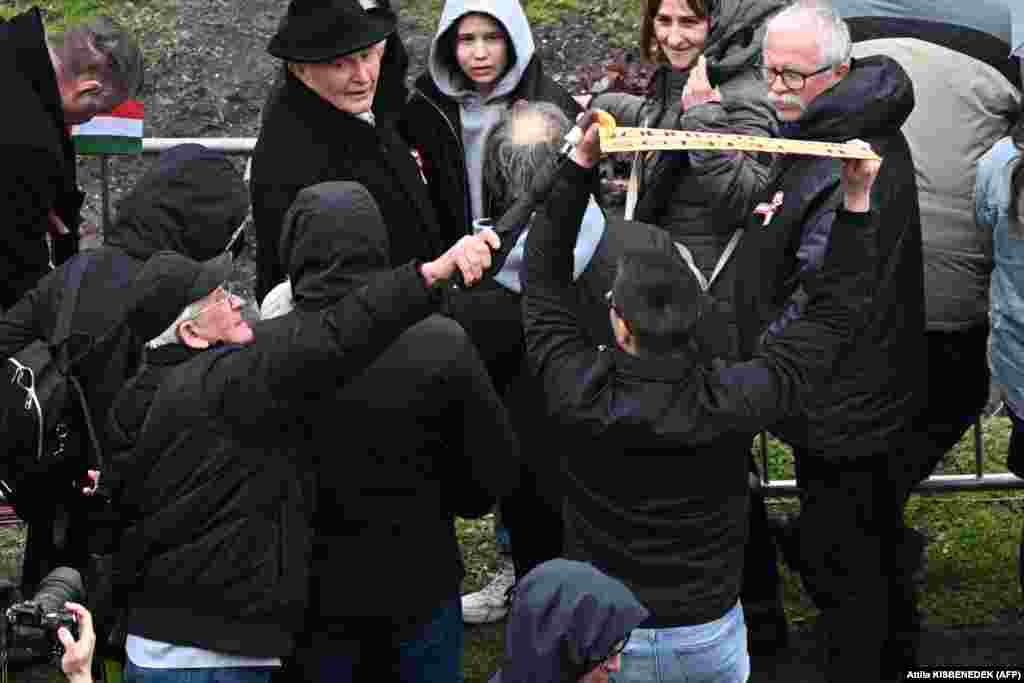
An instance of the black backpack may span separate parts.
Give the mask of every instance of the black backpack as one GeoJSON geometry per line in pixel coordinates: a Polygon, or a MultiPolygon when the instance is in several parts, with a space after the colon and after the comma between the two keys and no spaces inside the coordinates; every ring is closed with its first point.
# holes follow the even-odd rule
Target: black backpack
{"type": "Polygon", "coordinates": [[[61,300],[53,335],[48,343],[35,343],[14,357],[3,360],[3,371],[0,375],[0,431],[5,445],[0,454],[0,492],[21,518],[29,521],[36,506],[52,507],[55,498],[67,496],[67,488],[73,483],[79,488],[85,484],[86,469],[102,469],[103,454],[82,387],[75,374],[76,366],[117,329],[97,340],[70,331],[83,274],[89,261],[87,254],[80,254],[67,262],[61,300]]]}

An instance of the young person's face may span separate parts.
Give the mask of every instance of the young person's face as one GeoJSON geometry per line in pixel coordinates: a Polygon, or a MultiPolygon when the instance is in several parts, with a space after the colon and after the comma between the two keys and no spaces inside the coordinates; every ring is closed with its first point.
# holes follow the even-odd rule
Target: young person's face
{"type": "Polygon", "coordinates": [[[674,69],[683,69],[692,65],[703,51],[709,28],[708,18],[701,18],[696,15],[685,0],[663,0],[653,21],[655,37],[660,47],[674,69]]]}
{"type": "Polygon", "coordinates": [[[455,45],[455,54],[457,63],[462,71],[480,93],[485,95],[490,93],[508,66],[508,46],[506,36],[500,24],[493,18],[485,14],[471,13],[461,18],[456,28],[455,45]]]}

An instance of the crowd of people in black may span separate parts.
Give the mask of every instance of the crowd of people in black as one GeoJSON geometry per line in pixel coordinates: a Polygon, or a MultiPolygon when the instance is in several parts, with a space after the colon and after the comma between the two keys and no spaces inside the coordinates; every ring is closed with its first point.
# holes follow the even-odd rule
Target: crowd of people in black
{"type": "Polygon", "coordinates": [[[19,504],[29,528],[21,580],[27,592],[57,565],[83,569],[94,615],[75,603],[82,639],[60,632],[70,679],[90,682],[93,644],[125,662],[124,680],[138,683],[392,680],[437,683],[462,680],[463,624],[509,619],[497,682],[747,681],[753,656],[785,654],[789,630],[780,595],[779,549],[819,609],[820,653],[828,681],[889,681],[915,665],[920,624],[915,581],[927,540],[902,518],[907,499],[983,409],[993,377],[1002,388],[1013,425],[1009,469],[1024,477],[1024,141],[1020,64],[1011,54],[1010,7],[1001,0],[956,5],[918,0],[780,0],[643,0],[639,53],[657,65],[646,96],[611,93],[572,96],[545,73],[519,0],[446,0],[423,74],[407,89],[409,61],[389,0],[291,0],[267,51],[282,63],[264,108],[248,185],[225,155],[191,143],[165,151],[121,202],[100,248],[77,253],[81,200],[68,130],[139,92],[144,67],[136,41],[110,21],[92,21],[49,36],[38,8],[0,24],[0,42],[18,130],[3,133],[6,234],[0,259],[0,358],[54,336],[73,271],[81,274],[70,329],[94,342],[76,368],[105,462],[71,462],[76,486],[19,504]],[[624,219],[604,211],[599,190],[600,135],[596,109],[611,113],[620,125],[860,144],[882,160],[711,150],[637,152],[632,160],[624,219]],[[750,443],[766,429],[794,447],[801,506],[797,517],[769,520],[750,443]],[[496,508],[508,565],[490,587],[460,597],[464,571],[454,518],[480,518],[496,508]],[[251,206],[256,243],[258,317],[231,275],[251,206]]]}

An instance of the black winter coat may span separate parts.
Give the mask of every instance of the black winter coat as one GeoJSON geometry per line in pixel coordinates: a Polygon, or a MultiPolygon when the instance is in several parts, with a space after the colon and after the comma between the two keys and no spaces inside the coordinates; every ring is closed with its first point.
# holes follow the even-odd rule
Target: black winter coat
{"type": "Polygon", "coordinates": [[[623,580],[653,614],[643,625],[654,628],[704,623],[720,617],[737,603],[747,530],[748,456],[743,450],[720,448],[722,438],[756,431],[787,414],[799,411],[813,390],[828,378],[870,306],[877,260],[872,221],[863,214],[841,213],[824,273],[811,284],[812,298],[808,312],[750,362],[715,370],[696,361],[687,350],[671,356],[632,356],[616,348],[596,347],[586,339],[572,295],[568,270],[575,231],[562,228],[578,223],[585,204],[585,172],[570,163],[546,208],[539,213],[528,238],[523,309],[529,363],[543,383],[547,409],[557,422],[563,438],[575,444],[567,454],[566,553],[623,580]]]}
{"type": "MultiPolygon", "coordinates": [[[[472,233],[466,166],[458,102],[440,92],[429,73],[424,73],[416,80],[412,97],[406,106],[399,129],[412,147],[419,152],[433,203],[439,217],[445,246],[450,246],[463,236],[472,233]]],[[[515,89],[507,98],[510,104],[518,100],[549,102],[559,107],[572,122],[582,109],[566,90],[544,75],[541,60],[534,55],[515,89]]],[[[485,195],[484,206],[490,205],[485,195]]]]}
{"type": "Polygon", "coordinates": [[[70,234],[54,238],[54,264],[59,265],[78,250],[79,213],[84,197],[77,187],[74,149],[67,130],[55,75],[49,55],[40,11],[36,8],[0,23],[0,79],[5,89],[5,120],[0,132],[0,150],[3,160],[0,170],[0,222],[4,234],[0,244],[0,311],[9,308],[49,270],[50,259],[45,238],[49,228],[48,213],[52,208],[70,230],[70,234]]]}
{"type": "MultiPolygon", "coordinates": [[[[782,132],[786,137],[842,142],[857,138],[868,142],[884,161],[872,191],[872,212],[882,260],[877,271],[878,292],[868,326],[832,381],[809,402],[805,416],[772,429],[791,443],[831,458],[850,458],[885,453],[921,408],[927,389],[922,241],[914,166],[908,146],[900,128],[915,105],[912,84],[903,69],[891,58],[880,56],[854,61],[850,73],[833,88],[813,101],[802,119],[782,132]]],[[[760,200],[769,203],[781,194],[781,204],[767,226],[761,214],[753,217],[736,258],[741,277],[735,288],[743,349],[750,355],[768,326],[782,317],[792,295],[801,298],[805,278],[818,267],[842,198],[839,160],[788,155],[778,157],[772,179],[760,200]]]]}
{"type": "MultiPolygon", "coordinates": [[[[296,446],[305,426],[301,419],[318,395],[363,370],[404,330],[436,309],[437,302],[413,264],[378,276],[369,285],[320,313],[298,313],[258,324],[254,343],[182,354],[176,366],[166,369],[130,461],[122,461],[122,493],[117,502],[129,519],[115,563],[115,596],[130,611],[125,621],[126,632],[155,640],[250,656],[286,656],[306,612],[311,555],[312,471],[296,446]]],[[[136,392],[128,391],[110,412],[113,436],[129,443],[139,418],[136,392]]]]}
{"type": "MultiPolygon", "coordinates": [[[[504,408],[469,337],[455,321],[434,315],[404,332],[371,366],[339,387],[327,388],[307,417],[313,437],[303,438],[305,455],[314,462],[320,493],[314,524],[312,630],[322,632],[325,624],[352,620],[355,629],[366,616],[395,621],[398,625],[420,622],[457,593],[464,573],[454,527],[454,516],[478,517],[490,511],[497,497],[514,491],[518,470],[518,445],[504,408]],[[417,557],[416,582],[408,581],[408,557],[417,557]]],[[[362,286],[388,264],[387,241],[378,211],[365,189],[351,183],[326,183],[303,191],[286,217],[281,243],[293,288],[294,303],[300,310],[313,311],[325,309],[346,293],[362,286]],[[339,225],[337,217],[344,208],[345,222],[339,225]]]]}
{"type": "Polygon", "coordinates": [[[384,118],[373,126],[332,106],[288,72],[283,86],[274,93],[266,106],[263,125],[252,158],[252,189],[254,226],[257,238],[257,296],[260,300],[274,286],[285,279],[285,265],[278,250],[284,215],[301,189],[321,182],[344,180],[358,182],[368,189],[380,207],[388,233],[392,266],[396,266],[415,258],[428,261],[440,256],[445,247],[437,218],[421,174],[408,146],[384,118]]]}

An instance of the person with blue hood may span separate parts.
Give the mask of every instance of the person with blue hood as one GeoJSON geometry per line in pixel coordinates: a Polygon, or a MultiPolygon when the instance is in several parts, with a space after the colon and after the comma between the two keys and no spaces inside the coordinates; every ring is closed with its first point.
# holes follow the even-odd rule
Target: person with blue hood
{"type": "Polygon", "coordinates": [[[603,573],[590,564],[566,559],[554,559],[539,565],[524,576],[517,586],[505,635],[505,650],[502,667],[492,677],[489,683],[607,683],[610,674],[619,670],[621,654],[632,631],[649,616],[649,612],[622,582],[603,573]]]}
{"type": "MultiPolygon", "coordinates": [[[[222,257],[248,214],[249,194],[241,175],[224,154],[193,144],[177,146],[161,154],[118,205],[115,220],[106,228],[102,247],[75,255],[74,260],[86,260],[71,325],[74,331],[102,341],[76,367],[95,427],[101,433],[108,411],[122,385],[134,374],[141,360],[140,353],[144,340],[139,340],[123,322],[133,280],[149,257],[160,251],[173,251],[200,261],[222,257]]],[[[72,264],[71,260],[45,276],[0,319],[0,357],[18,356],[29,362],[40,359],[33,342],[48,340],[54,333],[58,311],[65,292],[66,273],[72,264]]],[[[83,515],[70,515],[86,528],[67,533],[68,547],[56,548],[50,529],[55,522],[53,506],[45,505],[32,514],[22,579],[31,585],[57,565],[84,567],[89,555],[85,544],[92,535],[84,530],[90,526],[83,515]]],[[[91,463],[83,463],[73,479],[82,479],[91,463]]],[[[76,509],[81,496],[77,494],[71,509],[76,509]]],[[[38,498],[51,503],[50,495],[38,498]]]]}
{"type": "Polygon", "coordinates": [[[419,155],[432,199],[448,243],[471,231],[472,222],[477,219],[496,216],[483,185],[484,142],[487,132],[515,100],[542,101],[556,104],[572,121],[581,110],[569,93],[544,73],[522,3],[505,0],[446,0],[429,54],[427,70],[417,79],[403,118],[402,132],[419,155]]]}

